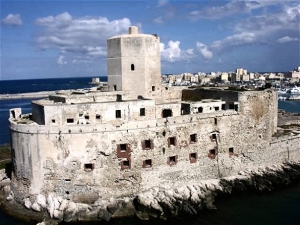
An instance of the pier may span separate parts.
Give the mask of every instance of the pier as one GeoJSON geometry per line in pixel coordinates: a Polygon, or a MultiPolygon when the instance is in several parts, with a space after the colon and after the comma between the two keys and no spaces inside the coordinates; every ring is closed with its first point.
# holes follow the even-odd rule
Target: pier
{"type": "Polygon", "coordinates": [[[27,99],[38,98],[42,98],[47,97],[52,94],[54,94],[58,91],[44,91],[40,92],[33,92],[27,93],[11,94],[1,94],[0,96],[0,100],[4,100],[17,99],[27,99]]]}

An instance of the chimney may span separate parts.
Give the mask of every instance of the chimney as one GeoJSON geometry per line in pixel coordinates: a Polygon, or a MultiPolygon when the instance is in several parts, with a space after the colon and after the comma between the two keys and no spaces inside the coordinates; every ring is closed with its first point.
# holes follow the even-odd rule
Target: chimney
{"type": "Polygon", "coordinates": [[[129,27],[129,34],[138,34],[138,27],[134,26],[130,26],[132,27],[129,27]]]}

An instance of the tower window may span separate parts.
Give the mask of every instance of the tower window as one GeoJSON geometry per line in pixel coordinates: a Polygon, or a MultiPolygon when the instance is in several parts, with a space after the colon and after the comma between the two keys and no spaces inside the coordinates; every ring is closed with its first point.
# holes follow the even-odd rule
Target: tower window
{"type": "Polygon", "coordinates": [[[190,153],[189,157],[190,161],[190,163],[195,163],[197,160],[197,153],[190,153]]]}
{"type": "Polygon", "coordinates": [[[101,116],[98,114],[96,114],[96,118],[97,120],[101,119],[101,116]]]}
{"type": "Polygon", "coordinates": [[[131,64],[131,71],[134,71],[135,69],[135,68],[134,64],[131,64]]]}
{"type": "Polygon", "coordinates": [[[88,171],[92,171],[94,168],[94,164],[90,163],[86,164],[84,164],[84,170],[90,172],[88,171]]]}
{"type": "Polygon", "coordinates": [[[176,164],[178,159],[178,158],[177,154],[176,156],[172,156],[168,157],[168,164],[171,166],[176,164]]]}
{"type": "Polygon", "coordinates": [[[172,110],[170,109],[163,109],[162,113],[162,117],[164,118],[168,117],[172,117],[172,110]]]}
{"type": "Polygon", "coordinates": [[[121,110],[116,110],[116,118],[121,118],[121,110]]]}
{"type": "Polygon", "coordinates": [[[191,134],[190,137],[190,143],[194,143],[197,142],[197,134],[191,134]]]}
{"type": "Polygon", "coordinates": [[[72,118],[68,118],[67,121],[67,123],[74,123],[74,119],[72,118]]]}
{"type": "Polygon", "coordinates": [[[123,160],[121,163],[121,170],[128,169],[130,169],[131,166],[130,159],[125,159],[127,160],[123,160]]]}
{"type": "Polygon", "coordinates": [[[148,168],[152,167],[152,160],[150,159],[146,159],[148,160],[144,160],[143,163],[143,168],[148,168]]]}
{"type": "Polygon", "coordinates": [[[142,149],[144,150],[149,149],[153,149],[154,145],[153,147],[153,143],[152,140],[148,139],[150,140],[146,140],[142,141],[142,149]]]}
{"type": "Polygon", "coordinates": [[[152,86],[152,91],[155,91],[155,86],[152,86]]]}
{"type": "Polygon", "coordinates": [[[202,113],[203,112],[203,108],[201,107],[198,108],[198,113],[202,113]]]}
{"type": "Polygon", "coordinates": [[[170,145],[176,146],[176,137],[169,137],[168,140],[168,147],[172,146],[170,145]]]}
{"type": "Polygon", "coordinates": [[[234,153],[234,148],[232,147],[229,148],[229,153],[234,153]]]}
{"type": "Polygon", "coordinates": [[[217,125],[217,118],[214,118],[214,124],[217,125]]]}
{"type": "Polygon", "coordinates": [[[140,108],[140,116],[145,116],[145,108],[140,108]]]}

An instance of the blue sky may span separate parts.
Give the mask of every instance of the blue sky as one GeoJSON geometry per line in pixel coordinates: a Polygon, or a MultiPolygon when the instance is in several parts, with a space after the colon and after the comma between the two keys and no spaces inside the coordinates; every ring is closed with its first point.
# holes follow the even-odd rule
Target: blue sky
{"type": "Polygon", "coordinates": [[[112,36],[128,32],[128,27],[132,25],[138,26],[141,33],[156,34],[160,37],[161,49],[162,73],[202,72],[219,71],[234,71],[238,68],[244,68],[254,72],[268,72],[288,71],[300,65],[300,4],[298,0],[271,1],[259,0],[235,0],[177,1],[165,0],[153,1],[149,0],[101,1],[79,1],[75,0],[65,1],[17,1],[1,0],[1,71],[0,80],[60,77],[98,77],[107,75],[106,50],[106,39],[112,36]]]}

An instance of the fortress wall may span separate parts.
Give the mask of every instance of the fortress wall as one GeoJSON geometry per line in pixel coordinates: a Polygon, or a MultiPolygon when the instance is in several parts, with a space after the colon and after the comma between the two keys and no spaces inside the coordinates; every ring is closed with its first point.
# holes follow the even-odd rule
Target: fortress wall
{"type": "Polygon", "coordinates": [[[210,99],[220,99],[223,101],[229,102],[233,102],[238,101],[239,92],[235,91],[228,91],[220,89],[208,89],[200,88],[194,89],[190,88],[192,89],[186,89],[182,91],[182,100],[185,101],[195,100],[210,99]]]}

